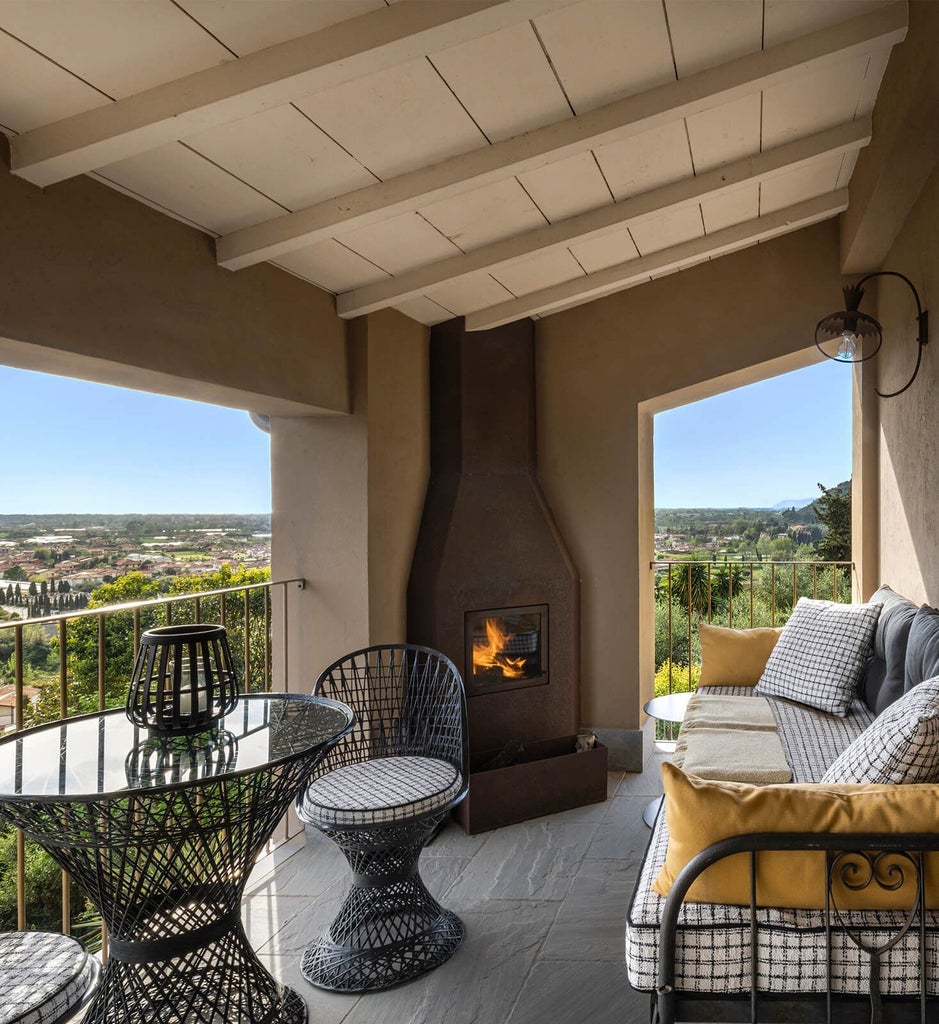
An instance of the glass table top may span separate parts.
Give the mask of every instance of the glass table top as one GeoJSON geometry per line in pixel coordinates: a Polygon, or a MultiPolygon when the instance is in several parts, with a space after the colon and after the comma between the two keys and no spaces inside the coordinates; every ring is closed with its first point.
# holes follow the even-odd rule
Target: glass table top
{"type": "Polygon", "coordinates": [[[38,727],[0,741],[0,799],[93,799],[105,795],[186,785],[255,770],[299,756],[342,735],[353,724],[352,710],[339,702],[297,694],[242,695],[236,707],[207,732],[171,738],[130,723],[123,708],[95,715],[83,716],[38,727]]]}

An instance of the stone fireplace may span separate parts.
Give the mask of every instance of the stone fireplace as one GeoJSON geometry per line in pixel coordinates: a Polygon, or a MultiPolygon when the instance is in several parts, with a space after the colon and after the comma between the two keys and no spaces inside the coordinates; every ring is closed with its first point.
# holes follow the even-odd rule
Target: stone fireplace
{"type": "Polygon", "coordinates": [[[408,638],[444,651],[460,668],[466,685],[471,752],[497,750],[515,741],[525,744],[576,733],[580,725],[579,658],[579,578],[537,480],[533,323],[529,319],[486,332],[466,333],[461,319],[432,327],[430,349],[431,474],[408,587],[408,638]]]}

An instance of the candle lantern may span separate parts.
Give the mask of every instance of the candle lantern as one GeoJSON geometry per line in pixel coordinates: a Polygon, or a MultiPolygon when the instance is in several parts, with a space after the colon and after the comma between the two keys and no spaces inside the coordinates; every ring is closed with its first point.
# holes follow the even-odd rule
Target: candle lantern
{"type": "Polygon", "coordinates": [[[128,718],[134,723],[160,733],[180,735],[206,730],[236,705],[238,685],[225,627],[217,624],[187,624],[156,628],[143,633],[133,672],[126,708],[128,718]]]}

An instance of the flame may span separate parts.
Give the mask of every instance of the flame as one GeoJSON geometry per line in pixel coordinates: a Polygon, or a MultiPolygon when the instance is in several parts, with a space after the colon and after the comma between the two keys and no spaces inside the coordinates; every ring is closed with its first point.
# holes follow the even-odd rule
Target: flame
{"type": "Polygon", "coordinates": [[[499,618],[486,618],[485,625],[487,639],[485,643],[473,641],[473,662],[474,674],[490,669],[499,668],[506,679],[518,679],[524,677],[526,659],[509,657],[502,653],[506,645],[516,634],[502,631],[499,618]]]}

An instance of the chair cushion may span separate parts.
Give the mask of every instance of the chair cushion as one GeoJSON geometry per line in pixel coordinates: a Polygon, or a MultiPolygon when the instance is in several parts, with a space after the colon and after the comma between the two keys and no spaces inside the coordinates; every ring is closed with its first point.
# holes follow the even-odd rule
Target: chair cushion
{"type": "Polygon", "coordinates": [[[463,782],[461,773],[449,762],[438,759],[416,756],[403,756],[374,759],[336,769],[315,780],[308,789],[304,803],[304,817],[315,825],[327,827],[349,825],[355,826],[392,824],[414,818],[446,807],[460,792],[463,782]]]}
{"type": "Polygon", "coordinates": [[[939,678],[922,682],[892,704],[852,743],[841,753],[822,778],[822,783],[856,783],[879,784],[926,783],[939,782],[939,678]]]}
{"type": "Polygon", "coordinates": [[[846,715],[857,691],[859,678],[867,658],[882,604],[851,605],[800,598],[767,662],[766,668],[756,688],[757,694],[787,698],[841,716],[846,715]]]}
{"type": "Polygon", "coordinates": [[[98,977],[99,965],[75,939],[59,934],[40,932],[12,932],[0,934],[0,1024],[46,1024],[65,1019],[80,1007],[87,993],[98,977]]]}

